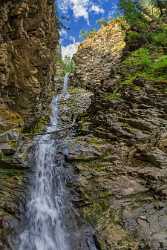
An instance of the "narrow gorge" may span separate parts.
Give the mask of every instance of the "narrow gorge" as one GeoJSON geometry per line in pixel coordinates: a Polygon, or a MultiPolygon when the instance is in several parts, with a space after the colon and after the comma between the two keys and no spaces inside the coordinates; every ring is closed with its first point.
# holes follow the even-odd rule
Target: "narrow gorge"
{"type": "MultiPolygon", "coordinates": [[[[132,0],[118,0],[119,14],[111,20],[101,20],[99,29],[85,33],[72,59],[62,59],[60,30],[64,20],[58,12],[59,1],[47,0],[0,0],[0,250],[167,250],[167,53],[167,13],[165,1],[160,1],[160,5],[153,3],[144,5],[132,0]]],[[[96,6],[92,10],[100,11],[96,6]]],[[[86,9],[85,4],[79,6],[86,9]]],[[[72,2],[74,8],[76,3],[72,2]]]]}

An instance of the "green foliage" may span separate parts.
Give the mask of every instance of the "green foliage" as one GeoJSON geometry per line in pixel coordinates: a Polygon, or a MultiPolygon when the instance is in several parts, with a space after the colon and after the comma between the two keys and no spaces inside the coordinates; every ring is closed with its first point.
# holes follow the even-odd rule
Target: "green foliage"
{"type": "Polygon", "coordinates": [[[123,65],[127,66],[126,69],[129,68],[129,70],[134,68],[137,69],[135,68],[142,70],[140,69],[145,69],[147,67],[151,64],[151,61],[149,51],[147,48],[141,48],[131,53],[131,55],[124,61],[123,65]]]}
{"type": "Polygon", "coordinates": [[[152,68],[151,66],[153,73],[160,75],[158,74],[161,74],[166,75],[167,77],[167,55],[164,55],[160,57],[156,60],[154,62],[152,65],[152,68]]]}
{"type": "Polygon", "coordinates": [[[128,32],[127,33],[127,38],[128,44],[137,43],[138,43],[139,39],[140,41],[141,35],[139,32],[134,31],[130,31],[128,32]]]}
{"type": "Polygon", "coordinates": [[[120,0],[120,2],[119,7],[121,12],[124,16],[126,20],[130,26],[135,28],[137,30],[145,30],[148,26],[148,22],[145,18],[141,10],[141,7],[138,1],[128,0],[120,0]]]}
{"type": "Polygon", "coordinates": [[[166,53],[167,49],[167,25],[165,17],[165,12],[167,8],[167,4],[164,6],[164,1],[150,0],[143,0],[139,1],[135,0],[120,0],[120,8],[121,12],[126,20],[128,25],[125,29],[126,31],[126,40],[128,45],[130,49],[133,49],[122,63],[121,65],[122,83],[124,85],[130,85],[134,90],[138,90],[138,88],[135,84],[136,80],[142,78],[147,80],[156,81],[163,81],[163,82],[167,80],[167,57],[166,53]]]}
{"type": "Polygon", "coordinates": [[[90,37],[95,34],[96,30],[97,29],[91,29],[90,31],[86,31],[82,30],[80,31],[80,35],[82,39],[86,39],[86,38],[90,37]]]}
{"type": "Polygon", "coordinates": [[[74,72],[75,68],[75,64],[73,60],[69,57],[65,57],[63,61],[63,65],[64,73],[65,74],[74,72]]]}
{"type": "Polygon", "coordinates": [[[131,26],[132,26],[136,23],[140,25],[143,21],[144,20],[145,22],[149,20],[155,20],[158,18],[162,18],[160,17],[167,14],[167,5],[165,0],[139,0],[141,1],[135,0],[120,0],[120,9],[123,13],[126,19],[131,26]],[[142,22],[140,24],[140,18],[142,22]]]}
{"type": "Polygon", "coordinates": [[[55,62],[58,67],[59,65],[60,70],[61,68],[60,73],[61,77],[64,77],[65,74],[74,72],[75,68],[75,64],[73,60],[74,59],[69,58],[71,57],[66,56],[64,59],[60,58],[56,58],[56,61],[55,62]]]}
{"type": "Polygon", "coordinates": [[[167,9],[167,5],[166,0],[151,0],[152,4],[159,9],[160,13],[161,16],[166,14],[167,9]]]}
{"type": "Polygon", "coordinates": [[[143,78],[149,80],[155,80],[153,81],[160,80],[166,80],[167,78],[167,55],[160,55],[158,52],[155,57],[148,48],[141,48],[131,53],[127,59],[123,61],[122,65],[122,69],[123,79],[122,84],[126,85],[130,85],[134,83],[134,81],[138,78],[143,78]]]}
{"type": "Polygon", "coordinates": [[[142,0],[140,1],[141,3],[141,7],[145,16],[151,20],[155,19],[153,20],[155,20],[160,17],[161,13],[161,11],[157,4],[157,0],[142,0]]]}
{"type": "Polygon", "coordinates": [[[151,33],[150,36],[152,41],[154,45],[158,46],[167,47],[167,29],[164,29],[164,30],[156,32],[151,33]]]}
{"type": "Polygon", "coordinates": [[[115,90],[111,93],[105,93],[104,98],[104,100],[109,101],[119,100],[121,98],[121,94],[119,93],[117,89],[115,90]]]}

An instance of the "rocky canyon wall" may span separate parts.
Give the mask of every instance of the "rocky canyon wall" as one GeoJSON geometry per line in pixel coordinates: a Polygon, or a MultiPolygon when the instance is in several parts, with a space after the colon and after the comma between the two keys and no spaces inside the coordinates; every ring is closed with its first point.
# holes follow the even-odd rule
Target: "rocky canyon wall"
{"type": "Polygon", "coordinates": [[[29,132],[41,118],[49,113],[49,105],[55,89],[54,76],[56,74],[55,59],[59,36],[58,33],[58,23],[55,14],[54,0],[0,0],[0,184],[0,249],[8,249],[7,235],[11,233],[13,223],[18,216],[18,201],[23,199],[25,175],[26,172],[25,159],[27,155],[27,150],[24,142],[20,144],[21,139],[24,131],[29,132]]]}
{"type": "Polygon", "coordinates": [[[57,25],[55,18],[55,14],[53,5],[53,1],[41,0],[43,1],[36,1],[26,0],[24,1],[1,1],[0,4],[0,61],[0,79],[1,101],[1,130],[13,126],[22,123],[26,126],[31,125],[45,110],[51,99],[53,89],[54,91],[53,81],[55,48],[58,43],[58,38],[57,25]]]}
{"type": "MultiPolygon", "coordinates": [[[[167,240],[166,236],[167,230],[167,136],[167,103],[166,80],[148,76],[143,77],[140,71],[138,76],[131,80],[136,66],[133,52],[127,51],[130,46],[125,43],[125,34],[121,29],[119,21],[114,21],[85,40],[80,46],[77,53],[74,57],[76,68],[75,72],[71,79],[74,89],[82,88],[92,93],[91,104],[88,109],[78,116],[77,136],[71,146],[68,160],[73,163],[75,171],[79,177],[74,186],[78,194],[78,199],[74,201],[87,221],[92,224],[96,231],[96,235],[100,244],[99,249],[105,250],[136,249],[150,250],[167,249],[167,240]],[[131,59],[132,64],[129,69],[123,66],[128,65],[131,59]],[[129,54],[128,64],[126,60],[129,54]]],[[[144,45],[139,38],[130,48],[141,49],[135,53],[143,52],[144,45]]],[[[153,58],[163,55],[162,47],[156,53],[156,49],[147,48],[150,54],[155,53],[153,58]]],[[[138,69],[142,60],[143,54],[137,64],[138,69]]]]}

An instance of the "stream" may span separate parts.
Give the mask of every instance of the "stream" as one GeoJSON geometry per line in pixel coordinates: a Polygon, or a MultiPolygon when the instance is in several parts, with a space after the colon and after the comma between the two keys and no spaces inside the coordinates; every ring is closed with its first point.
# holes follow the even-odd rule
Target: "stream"
{"type": "Polygon", "coordinates": [[[70,177],[70,172],[66,166],[65,168],[65,161],[62,152],[66,147],[62,147],[65,138],[61,139],[56,137],[56,130],[62,129],[59,106],[60,100],[63,98],[67,99],[69,97],[68,90],[68,75],[66,75],[64,79],[64,84],[62,93],[54,97],[51,104],[52,112],[49,124],[44,135],[38,136],[35,140],[31,162],[33,168],[35,173],[32,177],[31,184],[30,197],[27,206],[25,220],[26,222],[24,228],[19,237],[19,243],[16,250],[90,250],[95,250],[97,249],[95,245],[93,236],[89,229],[89,228],[82,226],[82,230],[80,221],[79,223],[70,199],[70,193],[66,185],[66,183],[70,177]]]}

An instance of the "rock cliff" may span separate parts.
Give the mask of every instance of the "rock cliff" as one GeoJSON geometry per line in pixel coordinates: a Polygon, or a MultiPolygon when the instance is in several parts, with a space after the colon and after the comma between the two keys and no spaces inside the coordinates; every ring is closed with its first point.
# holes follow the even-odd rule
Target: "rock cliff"
{"type": "MultiPolygon", "coordinates": [[[[76,65],[75,73],[71,78],[72,86],[81,87],[92,93],[91,103],[88,109],[78,116],[77,136],[71,144],[68,160],[74,164],[75,173],[80,176],[74,186],[79,196],[74,202],[84,216],[86,220],[94,226],[99,244],[99,249],[108,250],[130,249],[163,250],[167,249],[167,240],[166,236],[167,230],[167,113],[167,75],[157,63],[165,56],[166,50],[161,46],[153,44],[153,39],[151,45],[146,45],[141,42],[140,34],[128,30],[128,36],[121,30],[120,21],[114,21],[86,39],[80,46],[74,58],[76,65]],[[161,69],[161,73],[156,73],[161,69]],[[150,71],[146,72],[149,67],[150,71]]],[[[157,36],[154,32],[153,37],[157,36]]]]}
{"type": "Polygon", "coordinates": [[[39,123],[44,123],[39,119],[45,117],[48,112],[51,99],[55,88],[54,77],[56,70],[55,65],[59,35],[58,34],[58,23],[55,17],[54,1],[50,0],[4,0],[0,0],[0,183],[0,249],[8,249],[7,235],[11,232],[14,218],[18,217],[18,198],[23,200],[23,185],[25,178],[24,164],[23,163],[26,156],[27,146],[24,145],[22,137],[24,131],[28,132],[39,123]]]}
{"type": "Polygon", "coordinates": [[[51,99],[53,87],[54,59],[56,45],[58,42],[58,34],[56,27],[55,15],[53,5],[53,1],[41,0],[43,1],[0,1],[0,7],[0,51],[1,56],[0,60],[1,102],[1,117],[2,129],[6,126],[7,128],[14,125],[13,119],[15,118],[15,124],[23,122],[25,126],[29,126],[43,113],[51,99]]]}

